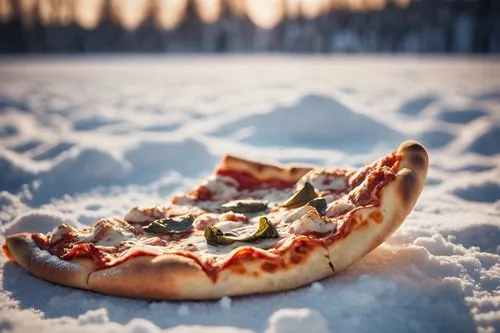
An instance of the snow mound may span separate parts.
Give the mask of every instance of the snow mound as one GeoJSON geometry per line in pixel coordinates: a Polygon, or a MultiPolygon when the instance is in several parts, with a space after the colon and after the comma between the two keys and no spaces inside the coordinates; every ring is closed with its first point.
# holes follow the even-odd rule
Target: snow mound
{"type": "Polygon", "coordinates": [[[500,199],[500,184],[488,181],[482,184],[470,185],[467,187],[455,189],[453,193],[461,198],[469,201],[473,201],[489,203],[495,202],[500,199]]]}
{"type": "Polygon", "coordinates": [[[438,119],[442,120],[449,123],[458,124],[466,124],[488,114],[487,112],[481,109],[467,109],[463,110],[457,109],[458,110],[450,109],[445,109],[438,115],[438,119]]]}
{"type": "Polygon", "coordinates": [[[305,332],[326,333],[330,333],[326,320],[322,317],[320,313],[313,309],[307,308],[294,309],[290,308],[284,308],[278,310],[271,315],[268,321],[268,327],[265,331],[265,333],[300,333],[305,332]]]}
{"type": "Polygon", "coordinates": [[[243,142],[264,146],[270,145],[279,146],[308,147],[317,147],[358,152],[368,152],[376,145],[380,143],[391,143],[401,141],[405,136],[386,125],[382,124],[371,118],[355,112],[339,102],[333,99],[319,95],[308,95],[300,100],[296,105],[289,107],[279,107],[266,114],[252,115],[219,127],[213,134],[220,136],[236,133],[235,129],[249,129],[246,137],[242,138],[243,142]]]}
{"type": "Polygon", "coordinates": [[[455,242],[461,244],[467,248],[475,247],[484,252],[499,253],[498,248],[500,236],[500,225],[496,224],[497,220],[489,222],[491,224],[483,223],[479,223],[453,230],[449,232],[455,239],[455,242]]]}
{"type": "Polygon", "coordinates": [[[14,136],[18,134],[19,134],[19,130],[17,127],[10,124],[8,124],[0,126],[0,138],[5,138],[14,136]]]}
{"type": "Polygon", "coordinates": [[[500,153],[500,126],[491,126],[484,132],[478,135],[470,144],[466,149],[466,151],[488,156],[494,155],[500,153]]]}
{"type": "Polygon", "coordinates": [[[23,153],[31,150],[36,148],[42,144],[42,142],[37,140],[30,140],[26,142],[22,142],[12,147],[12,150],[19,153],[23,153]]]}
{"type": "Polygon", "coordinates": [[[77,131],[92,131],[100,128],[105,126],[118,124],[122,122],[120,120],[103,118],[98,116],[94,116],[86,118],[79,119],[73,123],[73,128],[77,131]]]}
{"type": "Polygon", "coordinates": [[[496,90],[492,90],[494,91],[490,91],[484,92],[475,96],[476,101],[477,100],[484,101],[500,101],[500,92],[496,90]]]}
{"type": "Polygon", "coordinates": [[[73,225],[74,227],[79,225],[71,218],[60,213],[46,210],[35,210],[28,213],[24,213],[16,218],[10,223],[5,226],[3,230],[5,235],[8,235],[20,232],[41,232],[45,233],[51,231],[59,225],[64,223],[73,225]]]}
{"type": "Polygon", "coordinates": [[[0,94],[0,113],[1,113],[5,110],[17,110],[25,112],[25,111],[29,111],[29,105],[21,97],[8,96],[4,94],[0,94]]]}
{"type": "Polygon", "coordinates": [[[96,187],[110,185],[126,179],[126,176],[130,174],[130,166],[127,162],[116,156],[106,151],[93,148],[82,148],[76,147],[60,155],[53,167],[40,175],[40,187],[34,192],[35,197],[33,201],[36,203],[48,202],[51,198],[58,197],[65,194],[71,194],[87,190],[96,187]]]}
{"type": "Polygon", "coordinates": [[[31,182],[35,177],[36,172],[32,168],[27,161],[23,160],[22,158],[11,152],[0,149],[0,190],[6,190],[12,192],[16,191],[24,184],[31,182]]]}
{"type": "Polygon", "coordinates": [[[60,142],[53,145],[48,146],[46,149],[37,149],[38,152],[32,158],[39,161],[44,160],[51,159],[55,158],[64,152],[68,150],[74,146],[74,144],[69,142],[60,142]]]}
{"type": "Polygon", "coordinates": [[[416,245],[425,247],[428,251],[434,255],[446,256],[457,255],[463,255],[467,252],[464,247],[459,245],[455,245],[452,243],[445,240],[443,236],[439,234],[428,237],[420,237],[416,239],[413,243],[416,245]]]}
{"type": "Polygon", "coordinates": [[[417,116],[421,114],[425,109],[438,100],[438,96],[434,94],[423,95],[418,97],[409,99],[404,102],[399,109],[400,113],[410,116],[417,116]]]}
{"type": "Polygon", "coordinates": [[[421,133],[418,138],[426,147],[431,148],[441,148],[447,145],[455,138],[455,134],[453,134],[443,130],[432,130],[426,131],[421,133]]]}
{"type": "Polygon", "coordinates": [[[6,191],[2,191],[1,193],[0,191],[0,209],[5,208],[3,207],[9,206],[15,204],[19,204],[20,202],[19,197],[16,196],[6,191]]]}
{"type": "Polygon", "coordinates": [[[214,167],[215,160],[205,145],[192,139],[187,139],[182,141],[164,142],[156,142],[150,141],[146,142],[142,142],[135,148],[126,153],[125,158],[133,165],[133,177],[135,181],[141,181],[148,182],[159,178],[164,175],[169,171],[175,170],[184,175],[194,175],[205,170],[210,170],[214,167]]]}

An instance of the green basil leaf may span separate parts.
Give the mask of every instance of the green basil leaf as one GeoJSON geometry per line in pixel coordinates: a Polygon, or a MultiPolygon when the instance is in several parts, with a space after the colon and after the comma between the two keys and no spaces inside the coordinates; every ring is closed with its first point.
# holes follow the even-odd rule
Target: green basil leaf
{"type": "Polygon", "coordinates": [[[306,182],[302,188],[286,201],[281,205],[282,207],[289,208],[297,208],[303,206],[313,199],[317,197],[317,195],[313,186],[308,182],[306,182]]]}
{"type": "Polygon", "coordinates": [[[208,244],[213,245],[228,245],[233,243],[237,241],[227,236],[224,236],[224,233],[218,228],[214,226],[210,226],[205,229],[204,236],[208,244]]]}
{"type": "Polygon", "coordinates": [[[175,217],[156,220],[152,222],[148,225],[142,228],[144,231],[152,233],[167,234],[183,233],[189,230],[194,222],[194,218],[191,214],[186,216],[175,217]]]}
{"type": "Polygon", "coordinates": [[[232,201],[222,205],[223,210],[227,212],[231,211],[235,213],[240,213],[244,214],[249,213],[255,213],[260,212],[266,210],[268,206],[267,202],[258,200],[235,200],[237,201],[232,201]]]}
{"type": "Polygon", "coordinates": [[[320,215],[320,216],[324,216],[326,212],[327,208],[327,201],[323,198],[316,198],[310,201],[309,201],[307,205],[314,207],[320,215]]]}
{"type": "Polygon", "coordinates": [[[259,226],[256,232],[250,236],[244,237],[234,237],[232,233],[228,233],[224,234],[219,228],[212,226],[206,228],[204,235],[206,240],[208,244],[213,245],[226,245],[231,244],[235,242],[251,242],[266,238],[279,238],[279,234],[275,227],[272,225],[266,217],[261,217],[259,220],[259,226]]]}

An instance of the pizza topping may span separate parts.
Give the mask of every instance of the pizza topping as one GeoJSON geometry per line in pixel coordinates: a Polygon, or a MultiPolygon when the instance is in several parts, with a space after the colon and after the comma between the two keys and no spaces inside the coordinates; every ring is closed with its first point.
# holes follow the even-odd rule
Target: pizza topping
{"type": "Polygon", "coordinates": [[[238,183],[233,178],[224,176],[217,175],[211,177],[203,184],[198,188],[197,193],[197,200],[230,200],[234,198],[238,193],[238,183]]]}
{"type": "Polygon", "coordinates": [[[366,165],[350,175],[349,180],[351,187],[355,187],[362,183],[369,174],[373,171],[377,169],[384,168],[390,168],[396,172],[398,167],[401,156],[393,153],[386,156],[375,162],[366,165]]]}
{"type": "Polygon", "coordinates": [[[236,242],[252,242],[256,241],[260,239],[269,238],[279,238],[278,232],[276,229],[269,221],[266,217],[261,217],[259,220],[259,226],[257,230],[252,235],[244,237],[239,236],[232,232],[224,233],[218,228],[214,226],[208,227],[205,231],[204,235],[206,240],[208,244],[213,245],[227,245],[232,244],[236,242]]]}
{"type": "Polygon", "coordinates": [[[381,189],[385,187],[387,183],[395,179],[396,175],[392,169],[388,167],[382,167],[371,172],[367,175],[363,182],[359,185],[349,194],[348,198],[354,205],[358,206],[362,206],[378,202],[381,189]]]}
{"type": "Polygon", "coordinates": [[[254,190],[263,188],[267,188],[284,189],[289,188],[293,186],[294,182],[288,182],[283,180],[277,179],[264,179],[266,180],[258,179],[247,172],[241,171],[227,170],[219,169],[216,174],[219,176],[224,176],[229,177],[236,181],[238,185],[238,190],[254,190]]]}
{"type": "Polygon", "coordinates": [[[268,208],[268,203],[264,201],[258,200],[253,200],[239,200],[231,201],[227,203],[222,205],[223,211],[231,211],[235,213],[255,213],[263,211],[268,208]]]}
{"type": "Polygon", "coordinates": [[[310,233],[324,233],[329,232],[336,229],[336,223],[328,219],[322,219],[318,213],[318,211],[311,206],[307,206],[307,213],[290,225],[288,232],[295,235],[302,235],[310,233]]]}
{"type": "Polygon", "coordinates": [[[245,227],[246,225],[245,223],[232,221],[222,221],[217,223],[213,226],[225,233],[226,233],[238,228],[245,227]]]}
{"type": "Polygon", "coordinates": [[[337,201],[329,205],[325,213],[325,216],[330,217],[336,217],[346,213],[350,211],[355,208],[355,205],[349,202],[345,202],[337,201]]]}
{"type": "Polygon", "coordinates": [[[157,207],[153,207],[141,209],[137,207],[134,207],[125,215],[124,220],[130,223],[139,223],[150,222],[164,217],[164,213],[159,209],[157,207]]]}
{"type": "Polygon", "coordinates": [[[209,213],[203,214],[196,218],[193,225],[195,230],[205,230],[207,227],[212,226],[220,222],[230,221],[234,223],[235,222],[248,223],[248,219],[245,215],[231,212],[227,212],[229,213],[219,214],[209,213]]]}
{"type": "Polygon", "coordinates": [[[314,207],[318,213],[322,216],[326,214],[325,213],[327,208],[327,203],[326,199],[320,198],[316,198],[309,201],[307,205],[310,206],[314,207]]]}
{"type": "Polygon", "coordinates": [[[49,244],[53,244],[62,239],[65,235],[69,233],[71,228],[72,227],[67,224],[61,224],[63,225],[59,225],[50,235],[49,240],[48,238],[49,244]]]}
{"type": "Polygon", "coordinates": [[[303,206],[309,202],[313,199],[317,197],[317,195],[313,186],[308,182],[306,182],[300,190],[293,195],[285,202],[281,205],[282,207],[289,208],[295,208],[303,206]]]}
{"type": "Polygon", "coordinates": [[[347,190],[348,184],[345,170],[329,170],[323,169],[321,170],[317,170],[311,171],[304,176],[298,183],[309,182],[316,189],[319,191],[332,191],[336,192],[343,191],[347,190]]]}
{"type": "Polygon", "coordinates": [[[144,231],[152,233],[166,234],[183,233],[191,229],[195,218],[191,215],[186,216],[172,217],[154,221],[150,224],[142,228],[144,231]]]}

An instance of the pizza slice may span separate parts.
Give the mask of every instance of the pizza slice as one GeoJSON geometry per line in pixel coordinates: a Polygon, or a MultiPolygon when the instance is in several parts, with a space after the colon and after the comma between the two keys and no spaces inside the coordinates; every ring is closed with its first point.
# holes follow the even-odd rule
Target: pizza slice
{"type": "Polygon", "coordinates": [[[124,217],[105,218],[84,229],[77,229],[69,225],[62,225],[47,234],[35,233],[24,233],[8,236],[3,249],[6,255],[35,276],[63,285],[107,294],[147,299],[188,300],[216,299],[220,297],[282,291],[299,287],[329,276],[356,262],[387,239],[401,224],[414,206],[424,185],[428,166],[428,156],[423,146],[412,140],[401,144],[397,150],[357,170],[281,166],[257,162],[233,156],[224,156],[213,176],[186,193],[174,195],[165,207],[132,208],[124,217]]]}

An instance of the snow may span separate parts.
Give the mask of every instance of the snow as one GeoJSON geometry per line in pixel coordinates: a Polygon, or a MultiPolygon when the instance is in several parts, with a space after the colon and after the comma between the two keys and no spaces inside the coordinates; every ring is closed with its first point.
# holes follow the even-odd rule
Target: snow
{"type": "Polygon", "coordinates": [[[231,309],[231,303],[232,301],[230,297],[224,296],[226,297],[221,298],[219,302],[220,305],[222,309],[228,310],[231,309]]]}
{"type": "Polygon", "coordinates": [[[204,302],[155,302],[114,297],[58,286],[35,278],[2,257],[0,269],[0,331],[35,332],[254,332],[500,332],[500,64],[493,58],[330,57],[237,56],[231,57],[162,57],[97,58],[0,60],[0,238],[22,230],[48,232],[58,224],[87,225],[105,216],[126,214],[133,206],[162,205],[174,192],[183,191],[207,177],[225,152],[285,163],[297,162],[325,166],[359,166],[395,148],[403,139],[416,138],[428,144],[431,160],[428,181],[416,207],[398,231],[368,256],[334,276],[293,291],[204,302]]]}

